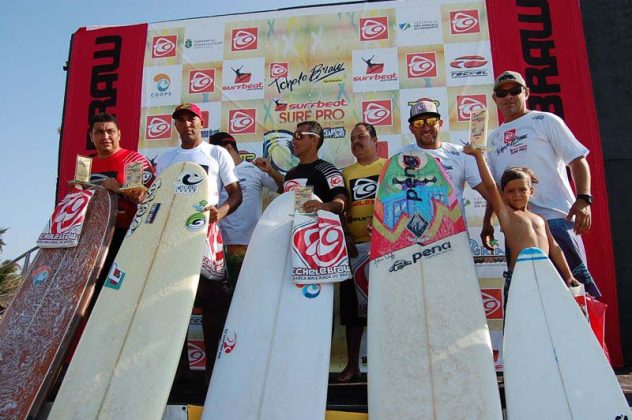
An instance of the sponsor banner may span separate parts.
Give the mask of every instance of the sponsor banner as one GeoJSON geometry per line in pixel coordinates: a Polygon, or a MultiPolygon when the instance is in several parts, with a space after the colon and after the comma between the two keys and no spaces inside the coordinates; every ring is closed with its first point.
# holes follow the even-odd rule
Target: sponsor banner
{"type": "Polygon", "coordinates": [[[194,20],[189,23],[185,28],[182,46],[181,54],[183,62],[194,63],[209,61],[219,61],[223,60],[224,43],[224,29],[223,24],[219,24],[211,26],[207,25],[202,20],[198,21],[194,20]]]}
{"type": "Polygon", "coordinates": [[[489,39],[489,31],[487,21],[487,14],[485,2],[481,1],[467,3],[447,4],[441,6],[443,38],[444,43],[477,41],[489,39]]]}
{"type": "Polygon", "coordinates": [[[490,36],[493,49],[494,68],[496,73],[509,69],[521,72],[530,89],[529,108],[552,112],[563,118],[571,130],[590,151],[587,158],[590,166],[594,202],[591,208],[593,224],[590,231],[583,236],[590,271],[596,279],[603,294],[602,301],[608,305],[606,320],[606,342],[610,352],[611,362],[615,367],[623,366],[618,314],[617,282],[614,262],[603,157],[598,122],[594,103],[580,8],[578,2],[571,0],[540,0],[523,4],[519,2],[488,2],[490,21],[490,36]]]}
{"type": "Polygon", "coordinates": [[[459,43],[445,44],[445,51],[446,75],[448,86],[479,85],[493,85],[494,79],[491,56],[491,49],[489,41],[483,41],[479,42],[459,43]]]}
{"type": "Polygon", "coordinates": [[[265,59],[261,57],[237,60],[225,60],[223,64],[222,79],[222,90],[224,100],[235,101],[253,99],[262,99],[264,96],[264,73],[265,59]]]}
{"type": "Polygon", "coordinates": [[[418,45],[422,38],[426,44],[441,44],[443,41],[441,11],[438,2],[427,2],[421,7],[413,7],[409,4],[402,4],[397,7],[397,42],[399,46],[403,46],[418,45]]]}
{"type": "Polygon", "coordinates": [[[399,89],[399,85],[398,56],[396,47],[386,49],[372,49],[356,50],[352,52],[353,82],[353,92],[366,92],[386,90],[395,90],[399,89]]]}
{"type": "Polygon", "coordinates": [[[133,150],[138,148],[138,131],[141,108],[141,97],[143,66],[143,54],[147,30],[147,24],[111,27],[92,30],[82,28],[73,34],[71,45],[70,59],[65,98],[63,121],[60,143],[57,194],[57,201],[61,200],[70,190],[65,181],[73,180],[76,154],[89,155],[94,153],[94,147],[90,141],[87,132],[89,117],[101,112],[107,112],[116,114],[120,130],[125,134],[121,139],[121,146],[133,150]]]}
{"type": "Polygon", "coordinates": [[[143,89],[145,93],[143,100],[143,106],[147,107],[171,105],[174,107],[181,103],[181,83],[182,79],[181,75],[182,69],[182,65],[172,65],[170,66],[154,66],[145,68],[143,79],[143,89]]]}
{"type": "Polygon", "coordinates": [[[81,190],[69,194],[57,205],[46,226],[38,238],[37,245],[41,248],[66,248],[78,246],[82,229],[89,203],[94,194],[94,190],[81,190]]]}
{"type": "Polygon", "coordinates": [[[344,235],[338,216],[326,211],[318,211],[317,217],[305,214],[295,213],[292,230],[292,280],[298,285],[339,282],[351,278],[351,272],[344,235]]]}

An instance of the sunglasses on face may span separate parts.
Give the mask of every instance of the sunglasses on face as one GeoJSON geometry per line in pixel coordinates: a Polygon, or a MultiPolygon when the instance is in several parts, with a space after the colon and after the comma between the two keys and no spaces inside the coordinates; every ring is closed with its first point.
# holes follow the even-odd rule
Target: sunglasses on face
{"type": "Polygon", "coordinates": [[[305,136],[309,135],[313,135],[319,137],[319,134],[312,132],[308,132],[302,131],[304,132],[296,131],[298,132],[294,132],[293,136],[295,140],[300,140],[305,136]]]}
{"type": "Polygon", "coordinates": [[[438,123],[439,119],[438,117],[428,117],[430,118],[423,119],[419,119],[412,122],[412,125],[416,128],[420,128],[427,124],[430,127],[434,126],[438,123]]]}
{"type": "Polygon", "coordinates": [[[495,96],[499,98],[503,98],[507,96],[507,95],[516,96],[520,94],[522,92],[523,88],[522,86],[517,86],[512,88],[504,90],[505,89],[497,89],[495,92],[495,96]]]}

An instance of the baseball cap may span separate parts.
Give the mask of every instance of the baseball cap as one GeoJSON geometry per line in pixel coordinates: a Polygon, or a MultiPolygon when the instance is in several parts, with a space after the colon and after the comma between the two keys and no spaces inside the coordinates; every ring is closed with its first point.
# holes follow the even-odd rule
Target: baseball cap
{"type": "Polygon", "coordinates": [[[526,87],[526,84],[521,74],[517,72],[513,71],[505,71],[499,75],[495,80],[494,85],[494,91],[503,84],[509,82],[514,82],[519,84],[524,87],[526,87]]]}
{"type": "Polygon", "coordinates": [[[415,118],[420,115],[425,114],[433,114],[440,118],[440,114],[438,112],[436,104],[434,102],[427,100],[419,100],[411,107],[410,112],[410,117],[408,120],[409,124],[415,118]]]}
{"type": "Polygon", "coordinates": [[[191,112],[196,115],[200,118],[200,120],[204,121],[203,116],[202,110],[195,104],[191,103],[184,103],[176,107],[176,108],[172,114],[172,118],[177,118],[179,114],[180,114],[184,111],[188,111],[191,112]]]}

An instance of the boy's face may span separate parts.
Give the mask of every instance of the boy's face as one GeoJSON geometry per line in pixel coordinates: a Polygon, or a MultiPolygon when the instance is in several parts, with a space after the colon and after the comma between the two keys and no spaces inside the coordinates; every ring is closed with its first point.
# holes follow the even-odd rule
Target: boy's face
{"type": "Polygon", "coordinates": [[[510,180],[505,186],[502,192],[505,203],[513,209],[516,210],[526,210],[530,197],[533,195],[534,191],[530,181],[523,178],[510,180]]]}

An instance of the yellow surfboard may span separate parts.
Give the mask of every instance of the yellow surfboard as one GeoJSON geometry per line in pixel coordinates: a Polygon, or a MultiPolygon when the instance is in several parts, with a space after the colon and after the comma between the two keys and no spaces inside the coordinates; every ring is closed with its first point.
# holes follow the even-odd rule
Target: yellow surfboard
{"type": "Polygon", "coordinates": [[[198,283],[207,227],[207,215],[201,211],[208,197],[208,183],[206,173],[198,164],[178,163],[164,171],[148,192],[148,197],[141,205],[111,268],[50,413],[49,419],[162,418],[181,352],[198,283]]]}

